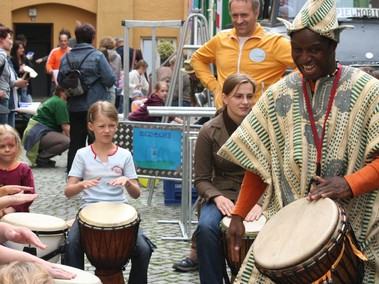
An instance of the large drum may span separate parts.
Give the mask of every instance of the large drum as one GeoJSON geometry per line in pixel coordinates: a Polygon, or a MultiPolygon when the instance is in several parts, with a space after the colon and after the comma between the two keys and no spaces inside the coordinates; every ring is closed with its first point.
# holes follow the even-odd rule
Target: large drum
{"type": "Polygon", "coordinates": [[[123,203],[103,202],[99,202],[85,207],[78,213],[78,221],[83,247],[88,259],[91,263],[96,268],[95,273],[101,280],[105,284],[110,283],[115,284],[120,283],[124,283],[122,269],[130,258],[135,246],[140,220],[138,213],[132,206],[123,203]]]}
{"type": "Polygon", "coordinates": [[[231,219],[230,217],[224,217],[220,224],[222,235],[221,235],[224,252],[225,257],[229,266],[231,270],[232,275],[236,276],[241,266],[242,262],[247,254],[249,249],[252,244],[265,223],[266,223],[266,218],[262,215],[259,219],[255,221],[249,222],[244,221],[243,223],[245,227],[245,234],[242,239],[241,247],[239,253],[239,262],[232,262],[230,254],[228,247],[227,238],[227,231],[230,225],[231,219]]]}
{"type": "Polygon", "coordinates": [[[79,269],[64,265],[59,265],[63,268],[76,274],[76,278],[69,280],[58,279],[54,279],[54,283],[57,284],[102,284],[102,283],[98,277],[91,273],[79,269]]]}
{"type": "Polygon", "coordinates": [[[328,198],[310,202],[304,198],[293,202],[283,208],[266,223],[257,237],[252,247],[257,269],[276,283],[324,283],[337,283],[341,284],[352,283],[362,283],[364,267],[363,262],[358,256],[364,258],[357,249],[357,243],[344,210],[332,200],[328,198]]]}
{"type": "Polygon", "coordinates": [[[65,241],[67,230],[66,222],[62,219],[52,216],[42,214],[21,212],[17,212],[4,215],[1,221],[12,225],[29,228],[31,230],[39,237],[42,243],[48,246],[47,250],[42,250],[32,245],[19,244],[9,241],[4,244],[8,247],[22,251],[26,251],[46,260],[57,263],[63,248],[65,241]]]}

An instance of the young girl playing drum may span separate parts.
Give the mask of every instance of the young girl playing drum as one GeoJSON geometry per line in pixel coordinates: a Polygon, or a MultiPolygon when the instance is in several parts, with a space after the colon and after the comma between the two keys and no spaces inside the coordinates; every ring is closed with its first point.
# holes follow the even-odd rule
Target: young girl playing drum
{"type": "MultiPolygon", "coordinates": [[[[81,149],[77,152],[71,169],[68,175],[68,182],[64,192],[68,198],[76,195],[82,193],[82,202],[80,206],[81,209],[88,205],[103,201],[126,204],[128,202],[125,191],[133,198],[137,199],[140,195],[140,190],[131,153],[127,150],[119,147],[112,142],[118,126],[118,114],[116,109],[110,102],[98,101],[89,108],[87,118],[89,131],[95,136],[95,143],[81,149]]],[[[154,246],[143,233],[139,229],[134,250],[131,256],[131,268],[128,283],[136,283],[140,284],[147,283],[147,274],[149,262],[154,246]]],[[[71,266],[84,270],[84,252],[80,236],[78,220],[75,220],[68,236],[65,254],[65,264],[71,266]]]]}

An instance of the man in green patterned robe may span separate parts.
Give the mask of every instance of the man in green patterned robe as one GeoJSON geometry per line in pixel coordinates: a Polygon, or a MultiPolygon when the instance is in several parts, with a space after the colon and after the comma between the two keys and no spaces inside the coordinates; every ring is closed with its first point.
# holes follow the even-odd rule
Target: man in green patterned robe
{"type": "MultiPolygon", "coordinates": [[[[338,26],[334,1],[330,0],[309,0],[292,23],[283,20],[291,37],[292,55],[299,71],[291,74],[270,87],[260,99],[241,125],[220,150],[220,155],[247,169],[243,185],[255,180],[257,185],[253,188],[242,185],[241,192],[235,208],[228,234],[230,251],[237,248],[244,229],[242,223],[246,210],[254,205],[264,190],[265,194],[264,208],[269,219],[286,205],[306,196],[311,200],[328,197],[338,201],[346,211],[360,247],[367,259],[363,283],[379,283],[379,169],[379,81],[359,69],[341,65],[336,62],[335,53],[340,33],[345,26],[338,26]],[[311,183],[316,186],[309,192],[311,183]]],[[[273,283],[268,279],[260,274],[252,264],[254,260],[251,252],[241,269],[237,278],[237,283],[273,283]]]]}

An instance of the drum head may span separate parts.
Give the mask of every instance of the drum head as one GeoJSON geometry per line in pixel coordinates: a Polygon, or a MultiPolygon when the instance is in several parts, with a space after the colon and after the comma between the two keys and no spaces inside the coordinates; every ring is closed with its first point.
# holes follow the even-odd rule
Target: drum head
{"type": "MultiPolygon", "coordinates": [[[[260,231],[266,222],[266,218],[262,215],[258,220],[253,220],[255,221],[249,222],[243,221],[243,223],[245,227],[245,236],[256,236],[260,231]]],[[[222,227],[223,227],[226,232],[230,225],[231,219],[230,217],[224,217],[221,222],[222,227]]]]}
{"type": "Polygon", "coordinates": [[[93,274],[79,269],[64,265],[58,265],[60,266],[66,270],[67,270],[76,274],[77,276],[73,279],[72,280],[54,279],[54,283],[59,284],[102,284],[102,283],[98,277],[93,274]]]}
{"type": "Polygon", "coordinates": [[[14,212],[16,213],[11,213],[4,216],[1,221],[12,225],[24,227],[28,228],[33,231],[47,232],[54,231],[64,230],[66,227],[66,222],[62,219],[52,216],[42,214],[22,212],[14,212]]]}
{"type": "Polygon", "coordinates": [[[93,204],[88,205],[82,209],[79,213],[79,219],[85,223],[91,225],[102,227],[111,227],[120,226],[132,223],[134,221],[138,218],[138,214],[136,210],[131,206],[127,204],[122,203],[108,202],[98,202],[93,204]]]}
{"type": "Polygon", "coordinates": [[[328,242],[335,231],[339,220],[339,211],[337,206],[332,200],[328,198],[310,202],[304,198],[293,202],[283,208],[266,223],[258,235],[253,244],[253,251],[256,263],[260,266],[267,269],[281,269],[291,267],[299,264],[315,255],[324,244],[328,242]]]}

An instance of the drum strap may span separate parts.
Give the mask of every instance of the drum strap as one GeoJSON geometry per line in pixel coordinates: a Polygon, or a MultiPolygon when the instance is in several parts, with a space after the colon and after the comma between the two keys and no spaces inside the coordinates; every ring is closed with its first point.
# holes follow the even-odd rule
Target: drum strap
{"type": "Polygon", "coordinates": [[[52,258],[60,254],[64,254],[65,248],[65,242],[63,242],[58,248],[45,255],[40,257],[42,259],[48,261],[52,258]]]}
{"type": "MultiPolygon", "coordinates": [[[[327,283],[329,282],[325,282],[329,279],[332,279],[332,270],[337,267],[342,258],[344,254],[345,248],[345,243],[344,241],[340,254],[336,260],[333,264],[330,270],[324,275],[321,278],[311,284],[325,283],[323,282],[327,283]]],[[[367,261],[367,259],[360,250],[357,249],[350,236],[351,235],[346,235],[349,241],[349,243],[355,255],[359,258],[364,261],[367,261]]]]}
{"type": "Polygon", "coordinates": [[[351,236],[348,234],[347,236],[349,240],[349,242],[354,253],[357,257],[364,261],[368,261],[367,257],[356,247],[352,239],[351,240],[351,236]]]}

